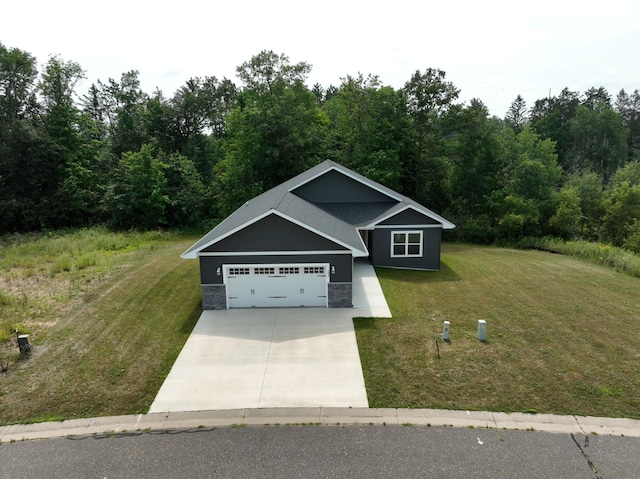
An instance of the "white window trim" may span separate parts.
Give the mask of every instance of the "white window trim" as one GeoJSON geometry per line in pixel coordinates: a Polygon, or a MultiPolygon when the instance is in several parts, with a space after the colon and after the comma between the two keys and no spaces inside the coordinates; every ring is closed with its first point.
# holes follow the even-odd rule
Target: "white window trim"
{"type": "Polygon", "coordinates": [[[423,231],[417,230],[391,230],[390,245],[390,256],[393,258],[417,258],[423,256],[423,231]],[[418,254],[394,254],[394,238],[395,234],[406,234],[406,239],[404,244],[406,248],[405,250],[408,253],[408,248],[409,244],[413,245],[417,243],[409,243],[408,240],[410,234],[420,234],[419,252],[418,254]]]}

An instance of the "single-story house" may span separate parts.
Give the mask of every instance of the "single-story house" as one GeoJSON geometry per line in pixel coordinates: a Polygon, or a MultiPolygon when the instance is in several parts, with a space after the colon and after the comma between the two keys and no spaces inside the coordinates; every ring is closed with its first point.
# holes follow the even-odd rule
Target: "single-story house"
{"type": "Polygon", "coordinates": [[[455,228],[454,224],[418,203],[337,163],[327,160],[245,203],[184,253],[181,258],[199,259],[203,305],[203,309],[223,309],[245,307],[352,307],[352,275],[354,258],[366,258],[375,266],[429,270],[440,270],[441,231],[455,228]]]}

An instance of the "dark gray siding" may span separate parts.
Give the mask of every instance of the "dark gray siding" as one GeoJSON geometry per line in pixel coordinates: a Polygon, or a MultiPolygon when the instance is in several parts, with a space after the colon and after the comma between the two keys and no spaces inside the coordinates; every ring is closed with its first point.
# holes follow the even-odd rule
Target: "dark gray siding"
{"type": "MultiPolygon", "coordinates": [[[[372,262],[374,266],[385,266],[403,268],[410,268],[430,270],[440,270],[441,233],[441,228],[428,228],[416,229],[423,231],[423,256],[418,258],[391,258],[391,233],[393,229],[387,228],[382,229],[375,229],[372,233],[369,247],[372,262]]],[[[399,226],[398,230],[404,229],[399,226]]]]}
{"type": "Polygon", "coordinates": [[[251,256],[206,256],[200,257],[200,266],[201,284],[223,284],[223,265],[236,264],[269,264],[292,263],[328,263],[335,266],[335,274],[330,275],[330,282],[345,282],[350,283],[352,280],[352,256],[348,254],[316,255],[273,255],[251,256]],[[216,271],[219,266],[222,273],[218,276],[216,271]]]}
{"type": "Polygon", "coordinates": [[[295,195],[312,202],[319,203],[331,203],[372,202],[386,202],[393,201],[390,197],[334,170],[332,170],[292,191],[295,195]]]}
{"type": "Polygon", "coordinates": [[[407,225],[440,224],[439,222],[414,210],[409,208],[386,220],[378,224],[381,225],[407,225]]]}
{"type": "Polygon", "coordinates": [[[335,250],[344,250],[344,247],[295,224],[277,215],[273,214],[268,216],[203,250],[203,252],[234,252],[267,251],[335,250]]]}

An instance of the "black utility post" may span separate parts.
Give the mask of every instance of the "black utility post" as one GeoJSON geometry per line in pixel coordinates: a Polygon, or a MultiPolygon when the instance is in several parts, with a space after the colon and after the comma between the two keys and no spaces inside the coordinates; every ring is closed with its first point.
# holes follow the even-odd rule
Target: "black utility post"
{"type": "Polygon", "coordinates": [[[28,334],[20,335],[18,330],[16,327],[16,333],[18,345],[20,352],[21,356],[23,354],[30,353],[32,350],[32,346],[28,334]]]}

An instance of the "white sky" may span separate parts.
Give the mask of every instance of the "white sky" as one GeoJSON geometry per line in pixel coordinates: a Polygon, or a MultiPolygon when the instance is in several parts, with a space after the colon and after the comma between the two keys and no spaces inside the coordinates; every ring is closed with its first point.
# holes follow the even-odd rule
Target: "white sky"
{"type": "Polygon", "coordinates": [[[565,87],[582,92],[593,86],[604,86],[614,98],[622,87],[629,92],[640,88],[640,0],[579,1],[543,0],[532,2],[493,0],[390,1],[330,0],[311,2],[286,0],[222,2],[217,0],[149,1],[24,0],[11,2],[0,9],[0,43],[32,53],[42,65],[51,53],[80,64],[89,79],[78,87],[82,95],[93,81],[119,80],[122,72],[138,69],[143,90],[150,94],[158,86],[168,98],[192,76],[227,77],[239,84],[234,69],[264,49],[288,55],[292,63],[305,61],[314,66],[308,84],[339,85],[341,77],[358,73],[378,75],[383,83],[400,89],[416,70],[439,67],[461,91],[460,101],[480,98],[494,115],[502,117],[515,97],[521,93],[530,108],[539,98],[557,94],[565,87]]]}

